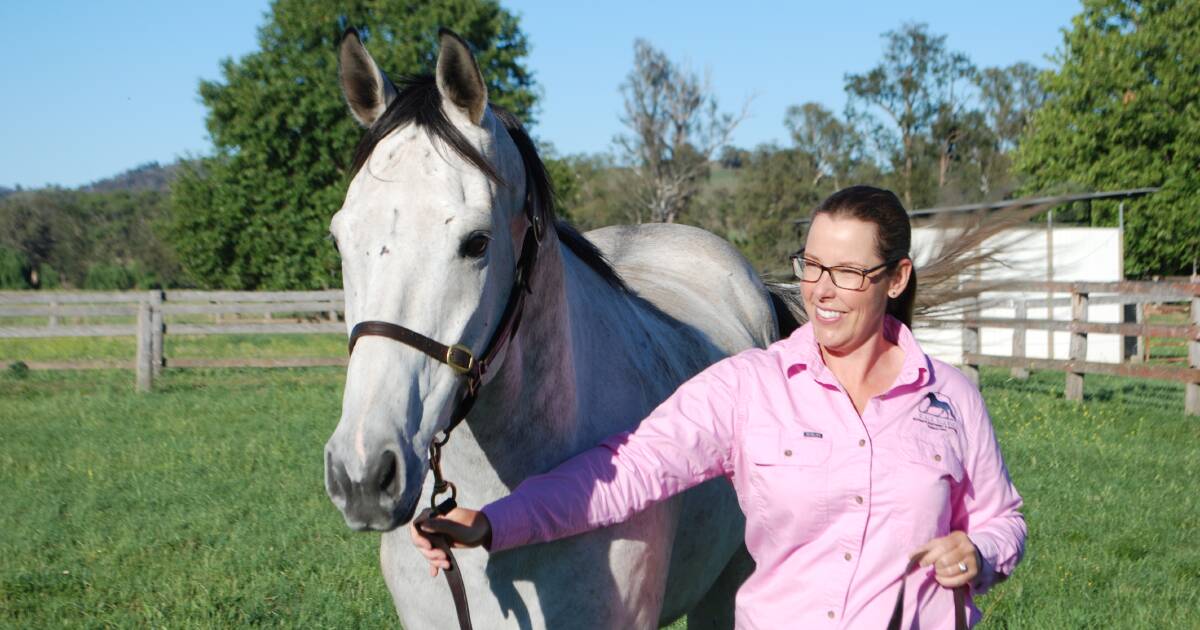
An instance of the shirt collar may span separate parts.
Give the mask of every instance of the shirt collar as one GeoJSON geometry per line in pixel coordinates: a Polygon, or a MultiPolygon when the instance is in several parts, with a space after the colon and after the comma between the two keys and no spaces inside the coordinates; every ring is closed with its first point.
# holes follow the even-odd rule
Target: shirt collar
{"type": "MultiPolygon", "coordinates": [[[[803,371],[809,372],[815,381],[836,388],[839,384],[832,372],[825,364],[814,335],[812,322],[808,322],[794,332],[787,340],[785,351],[791,356],[784,362],[786,375],[789,379],[793,376],[803,371]]],[[[929,377],[929,359],[920,347],[908,326],[891,315],[885,315],[884,334],[886,338],[895,342],[904,352],[905,358],[894,387],[908,385],[924,385],[929,377]]]]}

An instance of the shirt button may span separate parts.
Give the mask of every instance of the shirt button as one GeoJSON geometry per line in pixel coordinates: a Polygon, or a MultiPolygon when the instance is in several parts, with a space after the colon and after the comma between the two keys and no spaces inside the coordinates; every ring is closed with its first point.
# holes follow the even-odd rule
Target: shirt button
{"type": "Polygon", "coordinates": [[[788,457],[792,456],[792,452],[789,448],[784,451],[784,455],[788,457]]]}
{"type": "Polygon", "coordinates": [[[827,615],[829,619],[834,619],[835,617],[835,612],[831,610],[832,611],[828,611],[827,615]]]}
{"type": "Polygon", "coordinates": [[[866,443],[865,439],[860,439],[858,443],[859,447],[863,447],[867,444],[866,443]]]}
{"type": "Polygon", "coordinates": [[[933,459],[936,461],[940,462],[942,459],[941,455],[939,454],[935,454],[933,459]]]}
{"type": "Polygon", "coordinates": [[[852,555],[848,552],[844,554],[844,559],[847,561],[851,561],[852,557],[852,555]]]}
{"type": "Polygon", "coordinates": [[[862,505],[865,499],[861,496],[856,496],[855,499],[856,503],[862,505]]]}

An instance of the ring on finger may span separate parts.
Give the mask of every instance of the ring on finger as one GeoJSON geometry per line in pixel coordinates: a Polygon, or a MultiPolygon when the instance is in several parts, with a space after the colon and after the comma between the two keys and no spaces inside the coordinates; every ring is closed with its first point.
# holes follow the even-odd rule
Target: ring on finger
{"type": "Polygon", "coordinates": [[[965,561],[959,561],[957,566],[961,573],[968,573],[969,569],[965,561]]]}

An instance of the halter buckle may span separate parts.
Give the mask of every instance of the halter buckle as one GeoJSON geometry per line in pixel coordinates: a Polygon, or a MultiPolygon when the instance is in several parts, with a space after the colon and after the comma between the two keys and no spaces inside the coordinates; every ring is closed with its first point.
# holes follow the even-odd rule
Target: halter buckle
{"type": "Polygon", "coordinates": [[[461,344],[456,344],[447,348],[444,362],[453,369],[462,375],[471,372],[475,366],[475,359],[470,349],[461,344]]]}

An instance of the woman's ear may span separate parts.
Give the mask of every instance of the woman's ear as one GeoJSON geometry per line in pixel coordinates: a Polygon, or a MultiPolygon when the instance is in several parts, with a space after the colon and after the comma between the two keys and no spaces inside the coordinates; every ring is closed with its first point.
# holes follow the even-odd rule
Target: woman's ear
{"type": "Polygon", "coordinates": [[[890,275],[888,294],[890,298],[897,298],[902,295],[909,282],[913,268],[912,260],[908,258],[903,258],[898,262],[896,267],[890,275]]]}

